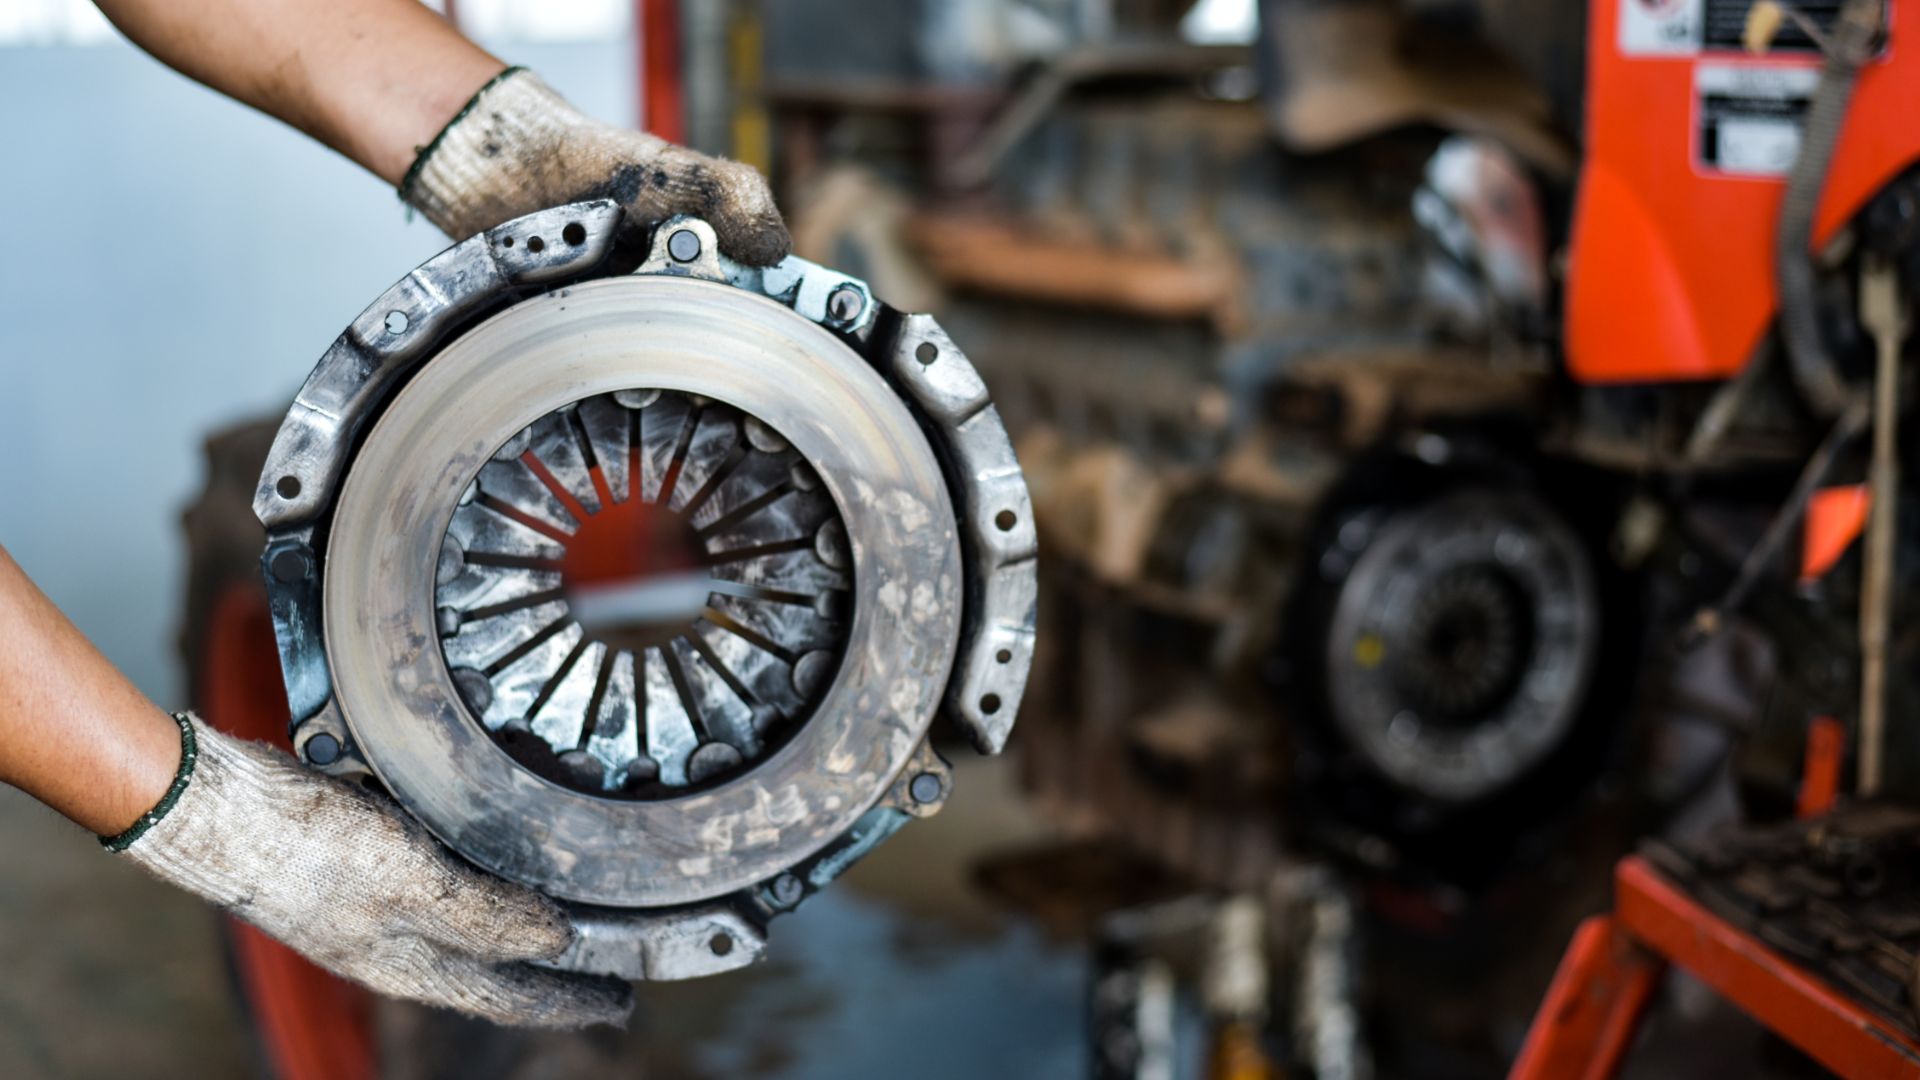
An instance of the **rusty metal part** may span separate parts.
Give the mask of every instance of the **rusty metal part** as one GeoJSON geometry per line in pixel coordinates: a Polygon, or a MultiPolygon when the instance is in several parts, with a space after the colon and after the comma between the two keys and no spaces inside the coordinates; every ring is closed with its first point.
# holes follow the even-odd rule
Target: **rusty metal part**
{"type": "Polygon", "coordinates": [[[1327,695],[1335,723],[1371,765],[1398,784],[1436,799],[1459,802],[1486,796],[1513,783],[1565,739],[1583,706],[1599,648],[1598,601],[1590,560],[1569,528],[1537,500],[1513,493],[1463,492],[1378,520],[1357,517],[1341,529],[1340,552],[1352,565],[1340,587],[1326,641],[1327,695]]]}
{"type": "Polygon", "coordinates": [[[1249,64],[1253,57],[1245,47],[1233,45],[1170,45],[1158,42],[1088,46],[1064,52],[1050,59],[1027,85],[1020,90],[970,149],[954,165],[958,187],[969,187],[987,182],[1010,151],[1050,114],[1075,84],[1103,78],[1156,76],[1192,78],[1249,64]]]}
{"type": "MultiPolygon", "coordinates": [[[[1262,105],[1167,80],[1090,83],[1042,101],[982,190],[953,198],[954,157],[920,162],[925,130],[899,125],[902,160],[871,171],[899,183],[924,163],[920,196],[867,177],[802,208],[794,228],[807,253],[850,260],[886,280],[931,280],[944,287],[943,322],[971,348],[1020,447],[1050,557],[1051,652],[1046,729],[1025,733],[1027,775],[1063,821],[1128,838],[1209,882],[1233,886],[1274,856],[1298,705],[1271,682],[1320,664],[1276,648],[1276,617],[1303,573],[1314,573],[1320,510],[1362,453],[1437,426],[1542,414],[1551,384],[1535,338],[1449,318],[1456,296],[1436,297],[1434,265],[1446,250],[1412,208],[1444,136],[1415,125],[1328,154],[1303,156],[1276,145],[1262,105]],[[858,209],[867,200],[893,206],[890,228],[858,209]]],[[[1504,284],[1503,304],[1526,308],[1546,275],[1537,240],[1523,235],[1541,201],[1519,169],[1489,171],[1483,154],[1467,185],[1437,184],[1468,235],[1447,258],[1504,284]],[[1517,218],[1495,215],[1494,192],[1520,197],[1517,218]]]]}
{"type": "MultiPolygon", "coordinates": [[[[572,900],[617,907],[659,907],[713,899],[777,875],[846,831],[902,768],[929,725],[953,660],[963,586],[959,550],[938,466],[910,414],[872,370],[822,329],[740,289],[689,278],[638,276],[583,283],[513,307],[446,347],[390,404],[364,440],[335,509],[323,614],[334,686],[357,746],[395,798],[457,849],[491,870],[572,900]],[[673,799],[615,801],[557,787],[499,750],[480,725],[524,719],[541,739],[572,733],[572,699],[590,696],[589,670],[556,685],[553,672],[584,638],[562,597],[522,612],[531,626],[493,619],[449,637],[421,596],[432,589],[458,502],[478,478],[476,503],[496,499],[495,448],[561,406],[639,387],[725,402],[784,434],[833,497],[853,553],[846,643],[808,642],[847,658],[815,677],[832,683],[781,751],[737,779],[673,799]],[[490,667],[496,706],[474,718],[449,665],[490,667]],[[539,822],[540,844],[529,845],[528,822],[539,822]]],[[[697,685],[724,710],[675,691],[703,658],[689,649],[647,649],[649,747],[662,781],[688,784],[704,746],[732,746],[742,764],[759,749],[748,706],[716,677],[697,685]],[[705,725],[729,736],[692,745],[702,710],[705,725]]],[[[726,593],[702,579],[704,640],[741,664],[750,646],[803,681],[801,642],[765,614],[794,606],[726,593]]],[[[809,569],[782,566],[777,555],[754,560],[764,576],[739,583],[814,597],[845,580],[804,551],[809,569]]],[[[492,540],[488,554],[538,560],[492,540]]],[[[539,595],[545,583],[520,581],[520,596],[539,595]]],[[[685,470],[686,492],[705,475],[685,470]]],[[[768,671],[742,674],[764,687],[768,671]]]]}
{"type": "Polygon", "coordinates": [[[597,396],[562,406],[506,440],[455,510],[443,544],[435,600],[443,655],[466,704],[509,754],[553,782],[592,794],[661,799],[739,773],[778,749],[818,706],[848,638],[854,601],[846,523],[807,459],[766,422],[720,401],[652,388],[597,396]]]}
{"type": "Polygon", "coordinates": [[[353,441],[376,411],[379,400],[447,334],[463,322],[509,300],[516,289],[537,287],[586,274],[608,256],[622,211],[611,202],[586,204],[530,215],[446,249],[387,290],[366,309],[330,347],[298,393],[269,453],[270,469],[262,475],[254,500],[255,513],[269,530],[310,524],[337,494],[353,441]],[[563,237],[568,225],[580,225],[580,243],[568,243],[563,237]]]}
{"type": "Polygon", "coordinates": [[[818,175],[806,181],[788,201],[795,253],[810,259],[831,259],[858,269],[864,280],[896,306],[906,310],[936,311],[945,309],[945,294],[905,241],[903,225],[913,210],[908,199],[881,177],[861,167],[836,165],[821,169],[818,175]]]}
{"type": "Polygon", "coordinates": [[[1490,368],[1473,356],[1436,349],[1383,348],[1359,356],[1349,353],[1305,357],[1293,364],[1275,389],[1280,393],[1303,389],[1333,391],[1337,396],[1340,442],[1356,451],[1376,444],[1396,430],[1504,411],[1516,412],[1539,407],[1551,380],[1543,370],[1490,368]]]}
{"type": "Polygon", "coordinates": [[[1554,176],[1570,178],[1577,158],[1570,140],[1553,126],[1548,101],[1529,77],[1485,42],[1467,38],[1440,49],[1418,41],[1419,32],[1400,5],[1383,0],[1344,4],[1272,4],[1263,42],[1278,78],[1270,109],[1275,130],[1290,147],[1305,152],[1326,151],[1402,125],[1423,122],[1447,129],[1485,136],[1512,148],[1531,165],[1554,176]]]}
{"type": "Polygon", "coordinates": [[[617,209],[593,202],[532,215],[454,246],[377,300],[323,360],[281,428],[254,503],[270,534],[264,562],[294,718],[293,743],[316,768],[377,779],[452,847],[483,866],[572,902],[583,934],[563,965],[639,978],[684,978],[740,966],[762,955],[767,920],[795,905],[908,820],[938,811],[951,783],[926,734],[939,708],[986,753],[1003,747],[1020,703],[1034,640],[1034,526],[1019,466],[979,377],[937,323],[881,305],[862,282],[795,258],[761,271],[721,258],[710,226],[689,217],[662,224],[634,274],[613,274],[617,209]],[[608,582],[588,571],[595,551],[633,547],[606,522],[623,518],[668,553],[608,582]]]}
{"type": "Polygon", "coordinates": [[[907,226],[908,237],[936,277],[947,286],[1054,303],[1077,304],[1163,319],[1201,319],[1229,328],[1237,325],[1243,276],[1228,259],[1199,260],[1152,252],[1120,252],[1107,245],[1052,238],[994,219],[930,211],[913,218],[907,226]]]}

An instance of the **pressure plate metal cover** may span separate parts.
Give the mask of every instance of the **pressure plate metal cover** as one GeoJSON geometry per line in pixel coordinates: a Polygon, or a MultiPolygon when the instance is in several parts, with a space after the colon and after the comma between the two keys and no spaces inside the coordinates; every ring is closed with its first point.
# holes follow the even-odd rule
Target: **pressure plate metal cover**
{"type": "Polygon", "coordinates": [[[592,202],[531,215],[448,249],[377,300],[322,359],[281,428],[255,500],[270,537],[265,562],[299,752],[313,766],[375,781],[445,842],[478,865],[572,903],[584,934],[565,966],[645,978],[684,977],[740,965],[759,955],[766,925],[906,821],[938,809],[951,783],[927,736],[940,708],[984,752],[1002,747],[1026,679],[1033,632],[1033,538],[1024,482],[979,377],[933,320],[886,309],[857,281],[794,258],[762,271],[719,258],[711,228],[692,218],[663,224],[639,251],[622,251],[617,206],[592,202]]]}

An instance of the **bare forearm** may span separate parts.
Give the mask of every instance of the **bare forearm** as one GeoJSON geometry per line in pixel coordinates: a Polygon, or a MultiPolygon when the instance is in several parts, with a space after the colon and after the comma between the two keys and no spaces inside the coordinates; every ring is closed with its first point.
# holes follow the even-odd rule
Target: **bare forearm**
{"type": "Polygon", "coordinates": [[[698,215],[714,225],[722,252],[753,265],[772,265],[789,254],[790,238],[764,178],[750,166],[707,156],[587,117],[529,71],[513,72],[414,0],[95,0],[123,32],[165,64],[314,136],[401,189],[400,196],[457,241],[536,210],[588,199],[612,198],[621,204],[633,226],[649,229],[678,214],[698,215]]]}
{"type": "Polygon", "coordinates": [[[551,900],[460,864],[419,827],[396,816],[387,801],[302,767],[285,753],[218,733],[195,720],[179,724],[142,697],[47,599],[0,547],[0,780],[22,788],[78,823],[114,841],[108,848],[165,881],[202,896],[268,932],[323,966],[382,992],[466,1011],[500,1023],[570,1028],[595,1023],[622,1024],[631,1004],[626,987],[613,981],[523,967],[522,960],[552,960],[573,942],[573,929],[551,900]],[[196,751],[189,778],[160,806],[181,766],[183,727],[191,727],[196,751]]]}
{"type": "Polygon", "coordinates": [[[418,153],[475,92],[505,65],[455,32],[444,20],[415,0],[98,0],[98,6],[130,39],[163,62],[194,79],[280,119],[349,157],[391,184],[398,184],[418,153]]]}
{"type": "Polygon", "coordinates": [[[171,782],[179,762],[180,734],[173,720],[144,697],[30,581],[4,548],[0,548],[0,781],[20,787],[86,828],[101,834],[117,834],[157,803],[171,782]]]}

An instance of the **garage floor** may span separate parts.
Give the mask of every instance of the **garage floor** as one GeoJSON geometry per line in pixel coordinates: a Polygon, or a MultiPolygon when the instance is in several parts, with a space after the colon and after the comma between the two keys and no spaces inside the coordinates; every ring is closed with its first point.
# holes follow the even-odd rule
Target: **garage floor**
{"type": "MultiPolygon", "coordinates": [[[[1084,968],[1079,954],[987,909],[968,883],[971,860],[985,850],[1035,837],[1039,826],[1018,808],[1009,762],[958,761],[956,794],[942,815],[906,830],[799,912],[776,923],[770,961],[744,972],[699,982],[645,987],[632,1030],[551,1037],[508,1032],[421,1009],[391,1006],[382,1011],[383,1037],[393,1077],[561,1078],[608,1075],[684,1078],[834,1078],[887,1075],[905,1066],[919,1079],[1083,1075],[1080,1035],[1084,968]]],[[[0,848],[16,860],[0,882],[0,954],[9,964],[0,986],[0,1074],[10,1078],[162,1076],[239,1077],[252,1075],[249,1042],[229,993],[212,917],[206,908],[103,853],[90,837],[17,792],[0,787],[0,848]]]]}
{"type": "MultiPolygon", "coordinates": [[[[381,1009],[382,1041],[392,1080],[556,1080],[611,1076],[684,1079],[824,1080],[908,1073],[918,1080],[1060,1078],[1086,1075],[1082,1035],[1085,968],[1080,952],[988,907],[970,881],[977,858],[1045,835],[1014,790],[1014,761],[956,760],[956,793],[943,814],[909,828],[796,913],[777,922],[769,961],[747,971],[698,982],[646,986],[630,1030],[558,1035],[507,1031],[421,1008],[389,1003],[381,1009]]],[[[8,964],[0,986],[0,1076],[25,1079],[141,1076],[245,1077],[254,1075],[248,1034],[233,1003],[209,910],[102,852],[89,836],[18,793],[0,786],[0,850],[13,856],[0,884],[0,955],[8,964]]],[[[1628,1076],[1787,1077],[1818,1075],[1702,988],[1679,979],[1670,986],[1626,1072],[1628,1076]]],[[[1481,1055],[1455,1060],[1428,1048],[1419,1075],[1450,1078],[1495,1075],[1498,1067],[1481,1055]]]]}
{"type": "Polygon", "coordinates": [[[13,1077],[200,1076],[214,1078],[249,1075],[249,1048],[232,1001],[212,919],[203,903],[147,877],[131,863],[108,855],[88,834],[16,790],[0,785],[0,852],[7,852],[7,870],[0,874],[0,957],[5,957],[6,977],[0,980],[0,1073],[13,1077]]]}

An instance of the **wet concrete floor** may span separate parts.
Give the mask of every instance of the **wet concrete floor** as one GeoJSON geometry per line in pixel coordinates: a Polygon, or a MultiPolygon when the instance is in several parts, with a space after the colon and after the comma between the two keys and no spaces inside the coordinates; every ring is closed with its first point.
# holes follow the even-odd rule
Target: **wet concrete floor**
{"type": "MultiPolygon", "coordinates": [[[[798,912],[775,922],[768,961],[742,972],[694,982],[643,986],[631,1029],[560,1035],[506,1031],[431,1010],[389,1003],[380,1008],[382,1042],[390,1080],[555,1080],[610,1076],[683,1080],[838,1080],[907,1075],[915,1080],[1065,1078],[1086,1076],[1082,1002],[1087,974],[1083,953],[990,906],[970,880],[977,859],[1047,835],[1016,793],[1014,761],[957,760],[955,794],[942,815],[910,826],[798,912]]],[[[193,1077],[217,1080],[258,1075],[209,909],[102,852],[91,837],[12,789],[0,791],[0,1078],[193,1077]]],[[[1754,1077],[1818,1075],[1702,988],[1680,981],[1669,986],[1625,1072],[1630,1076],[1754,1077]]],[[[1429,1050],[1410,1073],[1391,1067],[1382,1073],[1439,1078],[1498,1077],[1501,1063],[1484,1053],[1458,1058],[1429,1050]]],[[[1517,1043],[1525,1019],[1516,1017],[1505,1041],[1517,1043]]],[[[1186,1054],[1181,1077],[1193,1075],[1196,1054],[1186,1054]]]]}
{"type": "MultiPolygon", "coordinates": [[[[382,1010],[383,1038],[394,1078],[624,1076],[787,1080],[912,1075],[920,1080],[1080,1076],[1086,1071],[1080,1037],[1085,966],[1079,952],[989,908],[968,880],[977,855],[1040,835],[1040,825],[1020,809],[1008,762],[959,762],[955,795],[941,816],[910,826],[798,912],[775,923],[769,960],[744,972],[696,982],[645,986],[630,1031],[529,1037],[463,1022],[426,1010],[389,1006],[382,1010]]],[[[234,1002],[210,911],[104,853],[85,833],[16,792],[0,787],[0,846],[9,866],[0,878],[0,1077],[241,1076],[255,1075],[248,1038],[234,1002]]]]}

